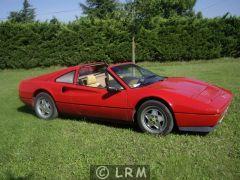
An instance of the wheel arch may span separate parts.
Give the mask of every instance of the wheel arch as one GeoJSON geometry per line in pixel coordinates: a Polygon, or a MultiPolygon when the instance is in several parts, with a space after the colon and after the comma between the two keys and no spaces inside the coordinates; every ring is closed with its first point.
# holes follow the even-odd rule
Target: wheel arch
{"type": "Polygon", "coordinates": [[[135,110],[133,119],[135,122],[136,118],[137,112],[140,106],[145,102],[150,100],[154,100],[159,101],[165,105],[166,106],[167,106],[171,113],[173,117],[174,122],[174,126],[177,126],[177,124],[174,112],[171,106],[167,101],[162,98],[153,96],[148,96],[150,97],[146,97],[138,101],[135,107],[135,110]]]}
{"type": "Polygon", "coordinates": [[[35,90],[33,94],[33,99],[35,99],[35,98],[38,94],[43,92],[46,93],[51,96],[51,98],[55,101],[54,97],[53,96],[48,90],[41,88],[36,90],[35,90]]]}

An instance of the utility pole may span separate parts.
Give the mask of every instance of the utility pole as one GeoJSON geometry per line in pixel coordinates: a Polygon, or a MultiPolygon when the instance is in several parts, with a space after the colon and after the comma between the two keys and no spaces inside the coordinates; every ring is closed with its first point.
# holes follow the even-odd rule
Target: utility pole
{"type": "Polygon", "coordinates": [[[136,59],[136,50],[135,35],[135,4],[134,0],[133,0],[132,5],[133,6],[132,9],[132,28],[133,26],[132,30],[133,28],[132,37],[132,61],[135,65],[136,59]]]}
{"type": "Polygon", "coordinates": [[[133,35],[132,40],[132,61],[135,65],[135,60],[136,62],[135,58],[136,59],[135,49],[136,51],[135,37],[135,35],[133,35]]]}

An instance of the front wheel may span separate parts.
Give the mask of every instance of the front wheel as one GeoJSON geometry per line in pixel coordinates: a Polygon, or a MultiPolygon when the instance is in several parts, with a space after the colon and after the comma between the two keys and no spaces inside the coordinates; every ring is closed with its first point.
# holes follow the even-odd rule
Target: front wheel
{"type": "Polygon", "coordinates": [[[154,100],[151,100],[144,102],[140,107],[137,112],[137,121],[139,126],[142,131],[147,132],[152,134],[156,134],[165,135],[171,132],[173,128],[174,124],[174,122],[172,114],[168,108],[162,103],[158,101],[154,100]]]}
{"type": "Polygon", "coordinates": [[[55,118],[58,116],[58,112],[53,99],[52,98],[49,94],[43,92],[41,93],[40,93],[36,96],[34,106],[35,112],[36,114],[39,118],[47,120],[55,118]]]}

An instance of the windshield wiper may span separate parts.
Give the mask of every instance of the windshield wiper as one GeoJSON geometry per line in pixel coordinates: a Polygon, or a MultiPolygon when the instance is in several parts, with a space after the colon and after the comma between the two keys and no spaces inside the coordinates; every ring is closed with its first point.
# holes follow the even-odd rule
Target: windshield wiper
{"type": "Polygon", "coordinates": [[[150,78],[157,77],[157,75],[151,75],[149,76],[145,77],[148,79],[150,78]]]}
{"type": "Polygon", "coordinates": [[[152,75],[141,79],[140,84],[140,86],[144,86],[152,84],[159,81],[162,81],[166,78],[162,77],[161,77],[157,75],[152,75]],[[154,77],[158,77],[159,79],[155,81],[146,81],[146,79],[149,79],[154,77]]]}
{"type": "Polygon", "coordinates": [[[144,86],[154,83],[150,81],[146,82],[145,80],[140,82],[140,86],[144,86]]]}

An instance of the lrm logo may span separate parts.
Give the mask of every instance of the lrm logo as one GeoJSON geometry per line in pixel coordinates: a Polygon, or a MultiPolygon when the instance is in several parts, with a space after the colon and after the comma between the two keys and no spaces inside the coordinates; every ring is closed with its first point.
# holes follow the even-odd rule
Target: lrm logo
{"type": "Polygon", "coordinates": [[[96,180],[121,179],[119,180],[128,179],[147,180],[151,179],[150,178],[150,169],[149,165],[91,165],[90,168],[90,179],[92,180],[96,180]]]}

